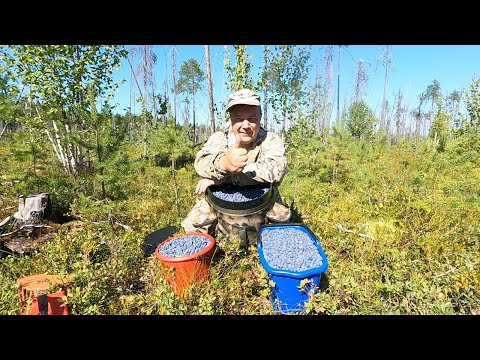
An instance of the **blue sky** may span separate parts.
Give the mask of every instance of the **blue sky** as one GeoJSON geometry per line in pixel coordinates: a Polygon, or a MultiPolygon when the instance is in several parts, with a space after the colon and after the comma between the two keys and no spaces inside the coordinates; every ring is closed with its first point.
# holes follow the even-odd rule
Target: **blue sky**
{"type": "MultiPolygon", "coordinates": [[[[480,77],[480,45],[391,45],[393,69],[388,75],[387,99],[393,104],[395,94],[400,90],[406,98],[406,103],[410,110],[418,105],[418,97],[435,79],[439,81],[443,94],[468,89],[473,79],[480,77]]],[[[382,45],[352,45],[341,50],[340,88],[340,110],[343,106],[345,101],[350,102],[354,92],[358,62],[362,60],[368,70],[368,79],[364,92],[364,99],[379,117],[383,94],[385,70],[381,64],[376,66],[382,45]]],[[[223,73],[223,57],[224,45],[210,45],[210,62],[214,87],[213,92],[214,102],[218,104],[229,96],[225,86],[226,74],[223,73]]],[[[158,59],[155,69],[156,93],[162,93],[167,70],[171,89],[171,57],[172,45],[157,45],[152,48],[158,59]]],[[[117,104],[116,111],[122,113],[130,104],[130,69],[127,61],[115,75],[116,80],[123,78],[127,80],[119,89],[112,103],[117,104]]],[[[176,45],[176,68],[178,72],[183,62],[191,58],[195,58],[205,72],[204,45],[176,45]]],[[[208,123],[208,106],[207,89],[205,84],[205,89],[197,93],[196,102],[196,115],[197,123],[208,123]]],[[[252,54],[252,75],[255,80],[262,61],[263,45],[249,45],[246,52],[252,54]]],[[[333,62],[333,116],[336,115],[338,50],[335,46],[333,62]]],[[[323,67],[324,46],[314,45],[311,51],[312,64],[319,64],[321,71],[323,67]]],[[[234,51],[232,46],[228,46],[233,60],[234,51]]],[[[135,97],[139,96],[134,83],[133,91],[135,97]]],[[[133,112],[138,113],[139,107],[137,103],[133,112]]],[[[138,58],[134,61],[134,67],[138,62],[138,58]]]]}

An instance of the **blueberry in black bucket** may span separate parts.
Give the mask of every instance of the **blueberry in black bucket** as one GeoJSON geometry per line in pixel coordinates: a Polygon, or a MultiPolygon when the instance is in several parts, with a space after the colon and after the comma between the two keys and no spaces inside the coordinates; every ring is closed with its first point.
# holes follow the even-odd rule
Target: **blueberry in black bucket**
{"type": "Polygon", "coordinates": [[[273,190],[271,183],[264,183],[264,184],[241,186],[233,184],[224,184],[211,186],[207,188],[206,197],[207,201],[211,204],[214,209],[223,213],[235,215],[245,215],[263,211],[271,205],[273,190]]]}

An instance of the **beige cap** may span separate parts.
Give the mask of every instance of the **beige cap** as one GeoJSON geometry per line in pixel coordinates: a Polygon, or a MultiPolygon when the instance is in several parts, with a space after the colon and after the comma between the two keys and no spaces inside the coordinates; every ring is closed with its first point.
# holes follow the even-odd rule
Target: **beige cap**
{"type": "Polygon", "coordinates": [[[260,101],[260,96],[252,90],[248,89],[242,89],[232,93],[229,97],[226,110],[228,112],[230,108],[236,105],[241,104],[257,106],[261,106],[260,101]]]}

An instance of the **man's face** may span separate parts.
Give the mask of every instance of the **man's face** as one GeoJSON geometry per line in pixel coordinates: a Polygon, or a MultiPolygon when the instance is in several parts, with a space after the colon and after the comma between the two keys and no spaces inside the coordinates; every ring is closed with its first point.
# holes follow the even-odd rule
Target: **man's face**
{"type": "Polygon", "coordinates": [[[252,144],[256,138],[258,134],[260,127],[260,108],[257,106],[239,104],[231,108],[230,113],[230,121],[231,119],[233,133],[240,136],[242,145],[252,144]]]}

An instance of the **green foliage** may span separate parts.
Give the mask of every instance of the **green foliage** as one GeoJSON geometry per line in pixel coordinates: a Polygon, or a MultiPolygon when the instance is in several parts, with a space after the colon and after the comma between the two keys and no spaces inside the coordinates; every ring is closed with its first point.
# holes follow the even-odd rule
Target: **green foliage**
{"type": "Polygon", "coordinates": [[[286,134],[285,143],[288,150],[287,154],[288,166],[288,172],[296,178],[301,177],[307,177],[324,181],[330,181],[331,166],[331,162],[326,151],[325,141],[321,138],[317,137],[315,128],[304,119],[300,119],[296,124],[292,126],[286,134]]]}
{"type": "Polygon", "coordinates": [[[252,54],[246,54],[247,46],[245,45],[233,45],[235,52],[235,66],[231,66],[231,62],[229,56],[225,59],[224,63],[227,76],[226,87],[233,92],[239,90],[243,88],[253,89],[253,83],[251,73],[252,63],[251,65],[252,58],[252,54]]]}
{"type": "MultiPolygon", "coordinates": [[[[191,95],[192,103],[193,132],[193,136],[194,142],[197,140],[195,115],[195,95],[197,91],[202,89],[205,76],[198,63],[195,59],[190,59],[182,64],[179,74],[179,79],[176,85],[175,92],[178,93],[183,93],[191,95]]],[[[185,97],[185,102],[189,105],[189,101],[187,97],[185,97]]],[[[188,123],[185,123],[185,126],[188,126],[188,123]]]]}
{"type": "Polygon", "coordinates": [[[458,140],[457,146],[459,146],[459,151],[474,155],[480,152],[480,134],[479,130],[480,126],[480,79],[474,79],[470,86],[469,92],[466,93],[466,105],[468,116],[460,116],[455,123],[456,127],[456,131],[454,133],[458,140]]]}
{"type": "Polygon", "coordinates": [[[195,157],[193,143],[189,139],[183,128],[177,127],[174,121],[169,121],[166,125],[160,126],[156,128],[152,128],[148,133],[149,153],[154,154],[156,164],[170,167],[170,168],[175,169],[179,166],[183,166],[188,162],[192,163],[195,157]]]}
{"type": "Polygon", "coordinates": [[[470,87],[470,91],[467,95],[466,102],[467,109],[469,117],[468,126],[476,128],[480,125],[480,79],[476,79],[472,81],[470,87]]]}
{"type": "Polygon", "coordinates": [[[168,107],[169,103],[168,102],[168,98],[165,96],[160,95],[156,95],[155,98],[158,103],[158,107],[157,114],[161,116],[164,115],[166,115],[168,111],[168,107]]]}
{"type": "Polygon", "coordinates": [[[203,84],[202,84],[205,79],[204,73],[201,69],[199,63],[194,59],[190,59],[183,63],[180,69],[178,82],[175,91],[177,93],[187,93],[193,96],[195,95],[197,91],[203,89],[203,84]]]}
{"type": "Polygon", "coordinates": [[[432,110],[433,112],[433,107],[434,103],[439,109],[441,106],[441,98],[442,100],[441,93],[441,88],[440,84],[438,80],[434,79],[431,84],[427,86],[427,88],[425,92],[425,99],[430,99],[432,103],[432,110]]]}
{"type": "Polygon", "coordinates": [[[89,152],[89,170],[93,170],[96,177],[101,186],[101,191],[97,191],[103,199],[110,193],[104,188],[110,186],[115,187],[115,174],[112,173],[111,169],[120,165],[126,160],[119,151],[127,137],[128,125],[126,121],[119,121],[113,122],[110,108],[104,107],[99,115],[97,113],[95,104],[96,102],[95,89],[93,83],[88,87],[87,97],[90,104],[90,111],[85,111],[79,107],[76,112],[81,116],[84,125],[83,129],[69,137],[89,152]]]}
{"type": "Polygon", "coordinates": [[[11,276],[0,271],[0,284],[2,285],[0,289],[0,314],[5,315],[17,315],[20,311],[18,301],[18,289],[14,280],[11,276]]]}
{"type": "Polygon", "coordinates": [[[30,95],[44,104],[50,104],[54,107],[68,107],[79,102],[82,93],[86,93],[86,87],[92,80],[95,84],[96,92],[102,95],[107,95],[115,90],[116,86],[113,82],[111,75],[120,64],[120,59],[126,55],[126,51],[120,46],[47,45],[43,46],[34,45],[16,45],[8,47],[12,54],[3,58],[6,63],[12,76],[30,88],[30,95]]]}
{"type": "Polygon", "coordinates": [[[290,45],[282,45],[280,46],[275,46],[275,55],[270,59],[269,81],[272,86],[273,92],[269,101],[274,109],[280,109],[283,118],[295,114],[301,105],[305,105],[305,98],[304,83],[308,76],[308,71],[312,65],[309,63],[310,57],[310,46],[301,47],[290,45]]]}
{"type": "Polygon", "coordinates": [[[349,108],[348,113],[348,117],[346,122],[346,126],[352,135],[358,138],[363,138],[368,139],[372,136],[373,132],[373,127],[376,122],[376,120],[372,111],[365,102],[361,101],[352,103],[352,104],[349,108]]]}
{"type": "Polygon", "coordinates": [[[430,135],[435,141],[437,145],[437,150],[441,152],[445,150],[446,144],[449,136],[451,132],[449,128],[449,118],[445,112],[439,112],[435,117],[430,129],[430,135]]]}
{"type": "MultiPolygon", "coordinates": [[[[3,123],[12,125],[18,122],[22,119],[23,115],[22,107],[23,103],[23,100],[17,86],[11,84],[12,80],[6,70],[2,65],[1,54],[0,57],[0,73],[3,73],[0,77],[0,114],[3,114],[1,119],[3,123]]],[[[0,49],[1,52],[1,46],[0,49]]]]}

